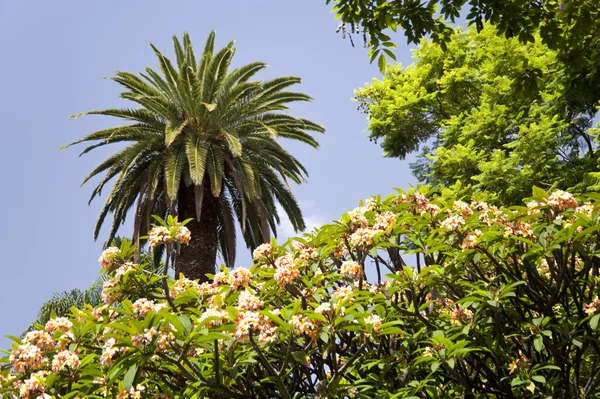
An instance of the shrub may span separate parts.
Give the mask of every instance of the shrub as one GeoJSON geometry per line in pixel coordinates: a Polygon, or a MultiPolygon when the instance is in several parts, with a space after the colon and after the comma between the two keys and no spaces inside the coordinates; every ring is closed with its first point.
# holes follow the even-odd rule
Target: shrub
{"type": "MultiPolygon", "coordinates": [[[[566,192],[546,193],[536,188],[535,197],[522,207],[498,208],[482,203],[429,201],[426,187],[383,198],[371,198],[333,223],[281,245],[263,244],[254,251],[254,265],[248,269],[220,269],[211,282],[201,284],[184,278],[166,279],[130,262],[131,249],[108,249],[100,259],[111,278],[103,287],[104,306],[73,308],[70,318],[56,318],[14,342],[0,377],[4,397],[117,398],[316,398],[591,397],[598,397],[600,354],[597,328],[600,317],[598,242],[598,207],[594,198],[582,204],[566,192]]],[[[174,219],[150,232],[154,245],[167,245],[167,255],[188,239],[181,224],[174,219]]]]}

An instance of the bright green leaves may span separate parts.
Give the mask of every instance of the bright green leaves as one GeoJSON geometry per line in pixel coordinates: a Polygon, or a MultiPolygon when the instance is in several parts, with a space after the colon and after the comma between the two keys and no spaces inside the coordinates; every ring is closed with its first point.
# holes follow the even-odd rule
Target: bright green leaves
{"type": "Polygon", "coordinates": [[[420,158],[410,166],[418,180],[437,186],[445,186],[444,195],[448,197],[476,198],[507,205],[520,204],[521,199],[529,195],[533,185],[553,186],[565,189],[576,187],[579,193],[594,184],[592,174],[599,168],[592,159],[595,152],[592,132],[587,129],[592,122],[598,95],[586,96],[584,100],[575,94],[568,96],[565,92],[573,89],[572,77],[555,54],[539,41],[523,44],[517,40],[500,37],[493,26],[485,26],[480,32],[472,27],[465,32],[458,30],[452,35],[445,51],[439,44],[423,41],[415,53],[415,63],[408,67],[386,66],[383,54],[379,57],[379,66],[386,69],[384,79],[374,81],[357,91],[356,99],[369,116],[370,138],[380,144],[386,156],[404,158],[409,154],[420,152],[420,158]]]}

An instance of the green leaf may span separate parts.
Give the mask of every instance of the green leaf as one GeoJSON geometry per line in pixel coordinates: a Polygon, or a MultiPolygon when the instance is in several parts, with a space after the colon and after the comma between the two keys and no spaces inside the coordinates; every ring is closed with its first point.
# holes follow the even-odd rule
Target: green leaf
{"type": "Polygon", "coordinates": [[[239,139],[234,135],[224,130],[221,130],[221,134],[223,134],[228,144],[229,150],[230,150],[233,157],[239,157],[242,153],[242,145],[239,139]]]}
{"type": "Polygon", "coordinates": [[[135,362],[128,370],[124,377],[123,384],[124,384],[124,388],[127,392],[128,391],[130,390],[134,382],[137,373],[138,367],[138,366],[135,362]]]}
{"type": "Polygon", "coordinates": [[[596,315],[594,315],[590,320],[590,327],[594,330],[596,330],[598,326],[598,322],[600,318],[600,314],[596,315]]]}
{"type": "Polygon", "coordinates": [[[537,335],[534,340],[534,346],[537,351],[541,353],[544,347],[543,341],[543,337],[541,335],[537,335]]]}
{"type": "Polygon", "coordinates": [[[208,144],[202,139],[200,135],[196,135],[195,137],[188,137],[186,140],[186,153],[189,165],[190,175],[194,184],[201,185],[203,181],[206,168],[206,164],[208,149],[208,144]]]}
{"type": "Polygon", "coordinates": [[[547,383],[546,382],[546,378],[544,376],[538,375],[536,376],[531,377],[532,380],[539,382],[543,384],[547,383]]]}
{"type": "Polygon", "coordinates": [[[174,148],[167,154],[167,159],[165,163],[165,174],[167,189],[167,193],[170,199],[174,201],[177,196],[179,189],[184,162],[184,152],[174,148]]]}
{"type": "Polygon", "coordinates": [[[534,185],[532,188],[532,193],[534,197],[544,198],[548,198],[549,196],[548,192],[547,192],[541,188],[534,185]]]}
{"type": "Polygon", "coordinates": [[[185,329],[185,331],[189,333],[192,329],[192,324],[190,318],[184,315],[181,315],[177,316],[177,317],[180,322],[185,329]]]}
{"type": "Polygon", "coordinates": [[[386,69],[386,58],[384,54],[381,54],[379,57],[378,62],[378,66],[381,73],[385,73],[386,69]]]}
{"type": "Polygon", "coordinates": [[[174,125],[167,123],[165,130],[165,143],[167,147],[171,145],[177,138],[181,133],[183,129],[184,129],[188,122],[187,120],[184,121],[178,124],[174,125]]]}

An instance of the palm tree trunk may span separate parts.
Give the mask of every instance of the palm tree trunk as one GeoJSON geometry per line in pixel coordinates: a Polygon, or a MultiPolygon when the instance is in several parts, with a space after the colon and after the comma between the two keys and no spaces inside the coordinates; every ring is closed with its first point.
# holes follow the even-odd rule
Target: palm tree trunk
{"type": "Polygon", "coordinates": [[[175,270],[177,278],[181,272],[186,277],[193,280],[208,281],[207,274],[215,274],[215,269],[218,241],[217,231],[219,206],[218,199],[212,195],[208,178],[203,185],[204,192],[202,202],[200,222],[196,216],[196,205],[193,185],[186,187],[183,183],[180,187],[178,197],[178,217],[180,221],[193,218],[186,226],[190,230],[191,238],[189,245],[183,245],[176,259],[175,270]]]}

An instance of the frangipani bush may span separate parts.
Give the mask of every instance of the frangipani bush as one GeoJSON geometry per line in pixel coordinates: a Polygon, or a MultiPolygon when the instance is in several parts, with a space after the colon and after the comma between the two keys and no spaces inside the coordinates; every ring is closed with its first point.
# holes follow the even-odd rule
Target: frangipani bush
{"type": "MultiPolygon", "coordinates": [[[[581,203],[566,192],[546,193],[538,189],[526,206],[501,209],[482,203],[445,203],[428,200],[426,187],[383,198],[371,198],[333,223],[279,246],[274,241],[256,248],[252,268],[223,269],[208,283],[200,284],[180,276],[176,280],[153,274],[131,262],[131,248],[108,248],[99,260],[112,277],[104,286],[104,306],[73,309],[70,317],[53,319],[15,342],[4,360],[0,394],[5,398],[330,398],[589,397],[599,397],[600,346],[597,326],[600,318],[598,241],[599,219],[596,198],[581,203]]],[[[173,219],[149,232],[154,246],[165,245],[170,255],[190,239],[183,224],[173,219]]]]}

